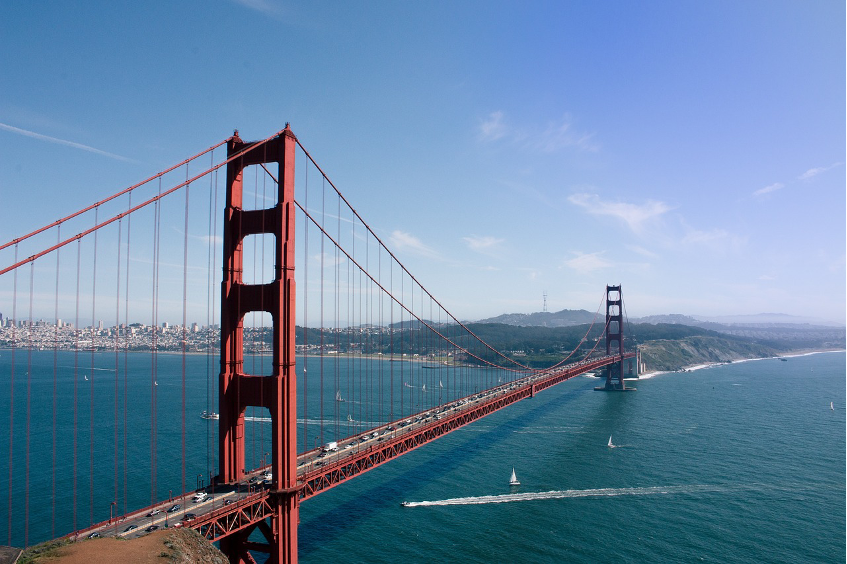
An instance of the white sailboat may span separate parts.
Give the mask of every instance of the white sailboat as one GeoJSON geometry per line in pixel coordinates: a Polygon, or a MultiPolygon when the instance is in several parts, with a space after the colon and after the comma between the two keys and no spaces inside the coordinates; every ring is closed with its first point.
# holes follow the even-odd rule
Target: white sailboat
{"type": "Polygon", "coordinates": [[[345,401],[341,395],[340,390],[337,390],[335,399],[337,402],[341,402],[345,401]]]}
{"type": "Polygon", "coordinates": [[[347,416],[347,420],[348,422],[352,422],[354,421],[351,414],[348,414],[347,416]]]}
{"type": "Polygon", "coordinates": [[[520,482],[517,480],[514,468],[513,467],[509,483],[510,486],[515,486],[520,485],[520,482]]]}
{"type": "Polygon", "coordinates": [[[84,380],[87,381],[89,380],[87,375],[84,375],[84,380]]]}
{"type": "Polygon", "coordinates": [[[831,411],[832,410],[834,410],[834,406],[832,401],[830,404],[831,411]]]}
{"type": "Polygon", "coordinates": [[[615,448],[615,446],[612,442],[612,436],[610,435],[607,446],[610,448],[615,448]]]}
{"type": "Polygon", "coordinates": [[[426,386],[427,385],[423,384],[421,390],[422,392],[426,393],[427,389],[426,391],[426,386]]]}

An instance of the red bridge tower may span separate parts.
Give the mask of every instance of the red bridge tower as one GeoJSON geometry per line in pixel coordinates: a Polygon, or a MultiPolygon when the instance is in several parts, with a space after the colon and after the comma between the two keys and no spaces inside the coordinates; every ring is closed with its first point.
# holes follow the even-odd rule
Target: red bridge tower
{"type": "Polygon", "coordinates": [[[621,285],[613,286],[606,285],[606,329],[605,333],[606,349],[606,355],[618,355],[620,360],[606,367],[606,386],[594,388],[599,391],[630,391],[636,388],[626,388],[624,377],[624,347],[622,301],[621,285]]]}
{"type": "Polygon", "coordinates": [[[236,132],[228,143],[228,157],[239,155],[227,164],[227,190],[223,234],[223,269],[221,321],[221,362],[219,402],[219,483],[232,484],[243,478],[245,461],[244,415],[248,405],[268,408],[272,421],[272,492],[273,516],[222,539],[221,548],[233,563],[254,562],[247,550],[267,552],[271,563],[296,563],[299,508],[296,468],[296,380],[295,376],[294,177],[296,140],[288,125],[281,134],[266,143],[244,143],[236,132]],[[243,321],[246,313],[265,310],[273,317],[273,366],[271,376],[246,374],[243,359],[243,321]],[[244,167],[276,162],[279,167],[277,204],[270,209],[244,210],[242,204],[244,167]],[[276,237],[274,279],[266,284],[243,284],[243,238],[259,234],[272,234],[276,237]],[[267,543],[249,542],[248,537],[257,526],[267,543]]]}

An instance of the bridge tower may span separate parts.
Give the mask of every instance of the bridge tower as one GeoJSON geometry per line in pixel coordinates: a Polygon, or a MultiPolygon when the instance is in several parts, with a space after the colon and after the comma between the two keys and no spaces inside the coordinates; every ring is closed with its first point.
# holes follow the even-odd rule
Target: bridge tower
{"type": "Polygon", "coordinates": [[[613,286],[607,285],[606,292],[606,330],[605,334],[606,348],[606,355],[619,355],[619,361],[607,366],[605,386],[594,388],[601,391],[627,391],[635,389],[626,387],[624,377],[624,346],[622,300],[621,285],[613,286]]]}
{"type": "Polygon", "coordinates": [[[254,562],[247,550],[267,552],[271,563],[296,563],[299,508],[296,467],[295,292],[294,269],[295,208],[294,197],[294,171],[296,139],[287,124],[285,130],[277,137],[264,144],[244,143],[236,132],[228,143],[228,158],[238,155],[227,163],[227,188],[223,235],[223,275],[221,299],[221,369],[219,383],[219,465],[218,484],[234,484],[244,477],[245,455],[244,419],[247,406],[267,407],[272,421],[272,516],[221,540],[221,548],[233,563],[254,562]],[[243,321],[246,313],[262,310],[271,314],[273,329],[272,375],[268,376],[247,374],[243,360],[243,321]],[[258,210],[243,210],[243,171],[246,166],[277,163],[279,167],[277,204],[270,208],[258,210]],[[258,234],[273,234],[275,238],[274,279],[266,284],[245,284],[242,278],[244,237],[258,234]],[[257,526],[267,543],[252,542],[247,539],[257,526]]]}

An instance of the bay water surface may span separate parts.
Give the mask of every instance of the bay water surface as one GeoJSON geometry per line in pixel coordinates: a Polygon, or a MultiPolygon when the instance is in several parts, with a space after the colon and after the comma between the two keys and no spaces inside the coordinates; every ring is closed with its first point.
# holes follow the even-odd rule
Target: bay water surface
{"type": "MultiPolygon", "coordinates": [[[[841,562],[845,549],[845,353],[821,354],[735,363],[681,373],[662,374],[632,383],[638,390],[630,393],[595,393],[596,378],[578,377],[502,410],[301,504],[299,555],[302,562],[841,562]],[[507,485],[513,467],[521,486],[507,485]]],[[[15,356],[15,385],[10,386],[10,351],[0,351],[0,410],[10,439],[0,443],[0,544],[32,544],[109,518],[109,510],[131,510],[206,481],[216,466],[216,422],[198,418],[202,410],[216,410],[217,363],[197,354],[186,359],[185,469],[181,464],[181,355],[159,355],[156,382],[151,385],[149,355],[128,356],[142,377],[115,381],[115,355],[82,353],[18,350],[15,356]],[[155,453],[156,485],[151,489],[151,461],[155,453]],[[52,392],[56,385],[55,450],[52,392]],[[26,416],[27,386],[31,408],[26,416]]],[[[304,385],[311,397],[302,450],[319,442],[357,433],[362,424],[419,409],[427,399],[413,378],[429,377],[429,390],[444,394],[471,394],[474,389],[448,390],[430,370],[407,371],[394,384],[418,391],[393,407],[356,405],[353,390],[342,387],[346,402],[324,397],[325,411],[313,403],[321,394],[304,385]],[[348,409],[354,421],[342,422],[348,409]]],[[[270,426],[260,421],[249,423],[248,465],[255,468],[270,445],[270,426]]]]}

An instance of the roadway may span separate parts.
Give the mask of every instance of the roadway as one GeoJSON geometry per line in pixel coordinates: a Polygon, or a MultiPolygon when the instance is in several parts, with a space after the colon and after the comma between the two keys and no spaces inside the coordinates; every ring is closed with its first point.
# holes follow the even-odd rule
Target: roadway
{"type": "MultiPolygon", "coordinates": [[[[314,449],[298,455],[297,466],[298,482],[304,482],[331,467],[339,467],[361,456],[363,452],[371,452],[386,440],[395,441],[421,433],[423,429],[447,418],[454,418],[516,391],[534,386],[538,382],[547,382],[553,377],[575,371],[574,377],[593,369],[599,359],[577,362],[552,371],[534,374],[451,402],[424,412],[374,428],[364,433],[337,441],[337,450],[314,449]]],[[[234,510],[241,506],[253,503],[273,486],[269,466],[248,472],[242,481],[232,485],[214,485],[199,489],[93,526],[69,536],[73,538],[109,537],[134,538],[160,529],[195,525],[210,513],[228,506],[234,510]],[[197,492],[205,492],[207,496],[204,500],[194,501],[197,492]]]]}

